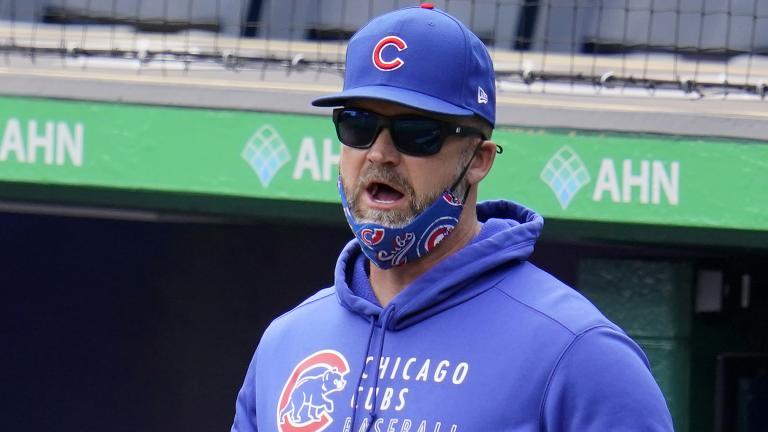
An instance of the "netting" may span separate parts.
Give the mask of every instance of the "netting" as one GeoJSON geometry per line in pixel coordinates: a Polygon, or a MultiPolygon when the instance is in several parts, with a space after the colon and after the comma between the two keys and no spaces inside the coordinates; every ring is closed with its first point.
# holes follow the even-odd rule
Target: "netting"
{"type": "MultiPolygon", "coordinates": [[[[764,99],[768,88],[768,0],[443,0],[435,4],[462,20],[489,46],[496,67],[500,90],[592,93],[683,94],[693,98],[713,95],[764,99]]],[[[0,64],[9,67],[57,61],[60,67],[96,68],[108,65],[141,73],[152,70],[181,74],[196,70],[228,72],[247,70],[284,70],[288,73],[342,74],[346,39],[373,16],[401,7],[415,5],[415,1],[297,0],[0,0],[0,64]]]]}

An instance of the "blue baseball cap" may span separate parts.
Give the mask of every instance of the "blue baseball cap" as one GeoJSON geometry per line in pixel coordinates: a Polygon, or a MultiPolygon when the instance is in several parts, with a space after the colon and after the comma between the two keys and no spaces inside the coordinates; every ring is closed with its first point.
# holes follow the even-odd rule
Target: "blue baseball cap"
{"type": "Polygon", "coordinates": [[[495,76],[491,59],[485,46],[474,33],[454,17],[426,3],[420,6],[401,9],[376,17],[359,30],[350,40],[347,48],[344,87],[342,92],[317,98],[311,104],[321,107],[334,107],[346,105],[350,100],[359,99],[383,100],[434,113],[456,116],[468,116],[477,115],[495,126],[495,76]]]}

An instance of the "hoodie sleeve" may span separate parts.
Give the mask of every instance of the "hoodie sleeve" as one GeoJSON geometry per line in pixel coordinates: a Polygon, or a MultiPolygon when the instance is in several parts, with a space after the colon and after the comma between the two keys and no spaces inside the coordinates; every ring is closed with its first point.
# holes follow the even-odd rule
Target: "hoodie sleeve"
{"type": "Polygon", "coordinates": [[[230,432],[258,432],[256,406],[256,367],[258,352],[258,348],[250,364],[243,384],[238,394],[236,405],[236,411],[234,421],[230,432]]]}
{"type": "Polygon", "coordinates": [[[673,431],[672,420],[664,398],[649,369],[648,362],[642,350],[627,335],[608,327],[596,327],[578,335],[563,353],[552,374],[542,408],[542,430],[549,432],[624,431],[662,432],[673,431]]]}

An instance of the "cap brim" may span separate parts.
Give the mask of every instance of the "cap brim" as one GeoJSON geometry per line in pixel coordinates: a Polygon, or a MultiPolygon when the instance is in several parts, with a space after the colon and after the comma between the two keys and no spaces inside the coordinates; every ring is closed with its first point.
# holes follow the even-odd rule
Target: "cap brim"
{"type": "Polygon", "coordinates": [[[437,98],[414,91],[397,87],[387,86],[364,86],[325,96],[316,99],[312,101],[312,106],[325,107],[336,107],[346,105],[350,100],[361,99],[370,99],[391,102],[399,104],[416,109],[434,113],[455,116],[470,116],[474,114],[472,111],[449,103],[437,98]]]}

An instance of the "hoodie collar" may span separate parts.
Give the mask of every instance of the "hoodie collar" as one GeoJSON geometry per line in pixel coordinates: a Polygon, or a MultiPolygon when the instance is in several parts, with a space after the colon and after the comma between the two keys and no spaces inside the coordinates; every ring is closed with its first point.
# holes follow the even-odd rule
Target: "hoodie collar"
{"type": "Polygon", "coordinates": [[[402,329],[475,296],[488,289],[494,283],[470,283],[483,277],[488,278],[501,277],[501,273],[494,270],[507,263],[527,259],[530,254],[543,226],[543,219],[530,209],[508,201],[490,201],[477,204],[478,219],[483,225],[481,232],[466,246],[456,253],[444,259],[415,280],[393,299],[387,309],[395,309],[387,318],[385,323],[380,322],[383,310],[373,294],[365,267],[366,263],[358,242],[354,239],[346,245],[337,262],[335,276],[336,293],[342,306],[368,320],[376,321],[393,330],[402,329]]]}

